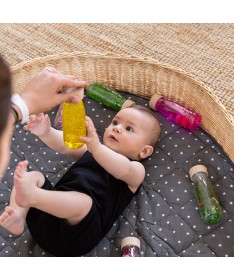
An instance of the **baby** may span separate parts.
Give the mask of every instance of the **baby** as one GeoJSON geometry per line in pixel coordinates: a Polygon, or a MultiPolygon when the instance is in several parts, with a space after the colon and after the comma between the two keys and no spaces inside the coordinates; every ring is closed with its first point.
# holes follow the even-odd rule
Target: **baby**
{"type": "Polygon", "coordinates": [[[49,147],[59,152],[70,156],[77,160],[57,183],[54,188],[50,182],[41,172],[35,171],[27,172],[27,161],[20,162],[16,168],[14,175],[14,186],[11,194],[10,203],[0,217],[0,224],[12,233],[17,235],[22,234],[26,222],[29,230],[36,243],[42,248],[55,256],[81,256],[93,249],[108,232],[113,224],[129,203],[143,182],[145,175],[145,168],[140,161],[151,155],[160,136],[161,127],[155,114],[148,108],[136,104],[119,111],[105,131],[103,138],[103,145],[100,141],[91,118],[86,117],[87,137],[80,137],[85,144],[79,149],[69,149],[64,145],[62,132],[51,127],[49,116],[42,113],[38,115],[32,115],[24,129],[30,131],[37,136],[49,147]]]}

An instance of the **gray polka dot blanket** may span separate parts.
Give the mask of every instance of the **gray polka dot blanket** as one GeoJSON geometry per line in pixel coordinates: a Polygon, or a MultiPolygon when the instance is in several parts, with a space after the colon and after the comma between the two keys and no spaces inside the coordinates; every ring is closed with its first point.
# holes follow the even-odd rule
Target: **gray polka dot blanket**
{"type": "MultiPolygon", "coordinates": [[[[121,256],[121,241],[124,237],[131,236],[139,238],[141,243],[140,257],[163,257],[167,256],[194,257],[206,256],[211,257],[219,256],[223,257],[234,256],[234,179],[233,164],[217,143],[201,129],[191,132],[166,119],[155,111],[162,125],[162,133],[159,143],[152,156],[143,162],[146,169],[146,175],[142,186],[137,194],[114,224],[108,233],[92,251],[84,256],[121,256]],[[195,197],[194,188],[188,173],[189,169],[195,164],[202,164],[208,168],[209,176],[222,209],[222,217],[219,222],[211,225],[205,224],[201,219],[195,197]]],[[[25,132],[21,125],[17,125],[13,137],[11,149],[11,159],[7,171],[0,184],[0,211],[2,212],[8,204],[13,183],[13,173],[18,162],[27,159],[29,163],[29,170],[37,170],[43,172],[54,185],[73,163],[71,159],[54,151],[49,148],[30,132],[25,132]]],[[[36,244],[25,225],[25,232],[20,236],[13,235],[0,226],[0,256],[51,256],[36,244]]],[[[96,127],[100,137],[116,112],[85,96],[84,101],[87,115],[91,117],[96,127]]],[[[125,98],[129,98],[139,104],[148,106],[148,100],[126,93],[122,93],[125,98]]],[[[54,125],[57,108],[48,113],[54,125]]]]}

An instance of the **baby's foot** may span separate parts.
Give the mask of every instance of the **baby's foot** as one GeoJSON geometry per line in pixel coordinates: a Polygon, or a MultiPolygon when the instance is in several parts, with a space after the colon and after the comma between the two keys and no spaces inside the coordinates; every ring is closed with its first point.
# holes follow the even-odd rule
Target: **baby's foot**
{"type": "Polygon", "coordinates": [[[23,232],[24,231],[25,219],[23,215],[19,209],[15,209],[12,207],[8,206],[4,209],[6,210],[1,214],[0,219],[0,225],[6,229],[10,232],[16,235],[21,235],[23,232]]]}
{"type": "Polygon", "coordinates": [[[37,178],[35,177],[33,172],[27,172],[27,167],[28,163],[27,161],[23,161],[18,164],[14,173],[14,178],[15,196],[15,200],[16,204],[20,206],[25,208],[30,207],[34,197],[34,187],[36,186],[37,178]]]}
{"type": "Polygon", "coordinates": [[[41,113],[37,115],[31,115],[27,123],[24,127],[25,130],[30,131],[34,134],[39,137],[41,137],[48,133],[51,127],[50,119],[49,118],[47,114],[45,116],[44,113],[41,113]]]}

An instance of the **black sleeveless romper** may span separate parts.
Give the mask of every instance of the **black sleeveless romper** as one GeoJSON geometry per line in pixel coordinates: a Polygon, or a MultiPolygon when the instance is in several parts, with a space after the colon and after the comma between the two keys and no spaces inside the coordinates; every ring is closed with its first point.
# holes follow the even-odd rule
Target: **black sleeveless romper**
{"type": "MultiPolygon", "coordinates": [[[[90,211],[80,223],[74,226],[68,225],[64,220],[34,208],[30,208],[26,218],[28,228],[35,242],[43,249],[55,256],[81,256],[87,253],[95,247],[103,237],[107,234],[111,227],[132,199],[134,195],[125,182],[117,179],[111,175],[102,167],[96,162],[91,153],[87,152],[75,163],[74,163],[54,187],[51,184],[47,178],[42,188],[53,191],[76,191],[84,193],[88,195],[92,198],[93,203],[90,211]]],[[[61,205],[61,207],[66,207],[66,205],[61,205]]]]}

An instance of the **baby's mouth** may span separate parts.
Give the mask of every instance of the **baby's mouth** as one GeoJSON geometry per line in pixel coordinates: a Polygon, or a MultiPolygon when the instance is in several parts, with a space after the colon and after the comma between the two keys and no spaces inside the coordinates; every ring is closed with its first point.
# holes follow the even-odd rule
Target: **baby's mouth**
{"type": "Polygon", "coordinates": [[[118,141],[112,133],[109,137],[111,139],[117,142],[118,142],[118,141]]]}

